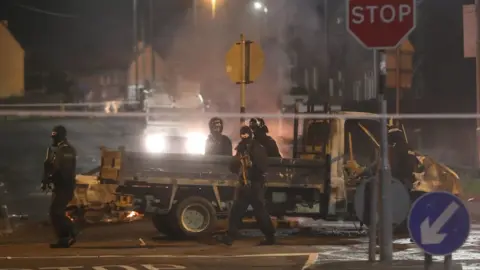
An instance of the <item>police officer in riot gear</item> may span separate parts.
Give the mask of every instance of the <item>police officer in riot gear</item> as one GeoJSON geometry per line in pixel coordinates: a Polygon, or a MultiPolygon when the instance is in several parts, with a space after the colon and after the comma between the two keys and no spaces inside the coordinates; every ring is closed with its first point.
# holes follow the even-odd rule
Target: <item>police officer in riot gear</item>
{"type": "Polygon", "coordinates": [[[230,213],[228,231],[226,235],[218,237],[217,240],[226,245],[232,245],[235,237],[238,235],[238,227],[242,224],[242,220],[250,204],[251,205],[256,219],[261,231],[265,236],[265,240],[260,243],[260,245],[271,245],[275,244],[275,230],[269,215],[265,206],[265,176],[268,165],[268,158],[266,150],[258,141],[252,138],[252,132],[249,127],[245,126],[241,128],[241,141],[236,148],[237,153],[233,158],[230,168],[231,172],[239,174],[240,186],[238,187],[237,194],[230,213]]]}
{"type": "Polygon", "coordinates": [[[418,165],[418,160],[412,152],[410,147],[405,137],[403,130],[394,125],[388,125],[388,142],[390,150],[391,166],[391,173],[393,177],[403,182],[406,188],[409,189],[413,188],[413,184],[414,180],[413,172],[416,172],[418,165]]]}
{"type": "Polygon", "coordinates": [[[66,139],[67,132],[64,126],[57,126],[53,128],[51,135],[52,141],[52,145],[48,150],[46,159],[44,162],[44,176],[42,182],[42,190],[52,187],[52,200],[49,211],[52,225],[58,240],[56,243],[50,245],[51,248],[67,248],[74,244],[76,240],[76,232],[72,222],[66,215],[65,211],[68,204],[72,199],[74,194],[75,184],[76,156],[76,151],[66,139]]]}
{"type": "Polygon", "coordinates": [[[232,142],[227,136],[222,134],[223,130],[223,121],[219,118],[215,117],[210,120],[209,123],[210,134],[208,137],[205,148],[205,155],[213,155],[232,156],[232,142]]]}
{"type": "Polygon", "coordinates": [[[252,118],[249,122],[249,126],[253,132],[254,134],[255,140],[261,143],[265,148],[267,152],[268,157],[281,157],[277,144],[273,138],[269,136],[268,135],[269,130],[265,123],[265,121],[261,118],[252,118]]]}

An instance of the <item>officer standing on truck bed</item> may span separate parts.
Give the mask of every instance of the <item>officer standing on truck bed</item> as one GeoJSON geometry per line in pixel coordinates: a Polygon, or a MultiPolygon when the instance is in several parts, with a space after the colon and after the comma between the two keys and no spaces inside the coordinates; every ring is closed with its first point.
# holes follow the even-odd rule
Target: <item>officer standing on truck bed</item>
{"type": "Polygon", "coordinates": [[[265,176],[268,166],[268,158],[266,150],[256,139],[252,138],[252,131],[248,126],[243,126],[240,131],[241,141],[236,148],[237,152],[233,159],[230,167],[231,173],[239,173],[240,185],[237,191],[237,197],[234,202],[230,213],[228,231],[226,235],[218,237],[217,240],[222,243],[229,246],[233,244],[234,239],[238,234],[238,227],[242,224],[242,220],[250,204],[251,205],[257,222],[262,232],[265,236],[265,240],[260,243],[260,245],[271,245],[275,244],[275,230],[269,215],[265,206],[265,176]]]}
{"type": "Polygon", "coordinates": [[[210,133],[207,139],[205,150],[205,155],[215,155],[228,156],[232,156],[232,142],[227,136],[222,134],[224,125],[222,119],[215,117],[209,121],[209,125],[210,133]]]}
{"type": "Polygon", "coordinates": [[[60,125],[53,128],[51,135],[52,141],[52,146],[47,149],[47,156],[44,162],[44,175],[42,181],[42,190],[46,191],[47,189],[52,188],[52,199],[49,212],[52,226],[57,237],[57,242],[50,245],[51,248],[68,248],[76,242],[76,232],[72,221],[66,215],[66,207],[73,197],[75,188],[76,150],[71,146],[66,137],[67,133],[66,128],[60,125]]]}
{"type": "Polygon", "coordinates": [[[274,139],[270,136],[267,135],[269,131],[267,125],[266,127],[265,121],[261,118],[252,118],[249,122],[249,126],[253,132],[254,134],[255,140],[257,141],[264,146],[267,152],[268,157],[281,157],[278,146],[274,139]]]}

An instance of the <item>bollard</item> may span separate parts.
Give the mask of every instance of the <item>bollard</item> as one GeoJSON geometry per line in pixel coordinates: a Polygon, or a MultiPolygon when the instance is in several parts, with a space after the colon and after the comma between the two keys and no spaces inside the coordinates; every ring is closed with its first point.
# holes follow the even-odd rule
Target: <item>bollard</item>
{"type": "Polygon", "coordinates": [[[9,234],[13,233],[12,225],[11,224],[10,217],[8,213],[8,209],[6,205],[2,205],[0,208],[0,234],[9,234]]]}

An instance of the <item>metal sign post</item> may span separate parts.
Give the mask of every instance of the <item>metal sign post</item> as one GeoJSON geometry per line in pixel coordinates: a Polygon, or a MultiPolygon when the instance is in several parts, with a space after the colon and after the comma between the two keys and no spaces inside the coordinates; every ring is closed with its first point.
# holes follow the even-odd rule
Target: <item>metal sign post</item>
{"type": "MultiPolygon", "coordinates": [[[[378,204],[378,186],[379,182],[376,176],[363,180],[356,188],[354,199],[354,208],[357,219],[369,227],[369,237],[373,240],[369,242],[369,261],[374,262],[376,253],[376,232],[378,217],[376,207],[378,204]],[[376,196],[372,196],[375,191],[376,196]]],[[[406,219],[410,210],[410,195],[404,184],[398,180],[392,179],[391,187],[392,215],[392,222],[395,224],[402,224],[406,219]]]]}
{"type": "MultiPolygon", "coordinates": [[[[369,242],[368,257],[370,262],[375,262],[376,260],[377,231],[377,219],[378,199],[379,191],[378,184],[378,180],[376,177],[372,179],[370,199],[370,213],[369,238],[369,242]]],[[[380,63],[379,59],[378,50],[373,50],[373,69],[375,81],[378,82],[380,75],[380,63]]],[[[379,93],[379,88],[380,84],[375,83],[375,91],[379,93]]]]}
{"type": "MultiPolygon", "coordinates": [[[[260,46],[256,43],[246,39],[242,33],[240,36],[240,41],[234,44],[227,53],[226,58],[226,72],[230,79],[235,83],[240,85],[240,113],[246,113],[246,85],[254,82],[263,71],[264,65],[264,55],[260,46]]],[[[243,126],[245,120],[242,116],[240,122],[243,126]]]]}
{"type": "MultiPolygon", "coordinates": [[[[247,44],[243,34],[241,34],[240,37],[240,48],[241,54],[240,52],[241,64],[241,70],[240,93],[240,113],[244,114],[246,110],[246,85],[249,81],[249,64],[246,59],[250,59],[249,55],[247,58],[247,50],[249,51],[246,44],[247,44]]],[[[244,125],[245,121],[245,117],[241,117],[240,120],[240,125],[244,125]]]]}
{"type": "Polygon", "coordinates": [[[391,262],[393,258],[393,251],[392,208],[391,179],[388,156],[388,133],[387,129],[388,121],[387,102],[385,99],[385,87],[387,71],[386,72],[385,50],[379,50],[378,52],[380,63],[378,82],[378,97],[380,108],[381,119],[380,120],[381,133],[380,150],[380,157],[381,163],[379,179],[380,183],[381,198],[380,219],[381,224],[380,229],[380,260],[382,261],[391,262]]]}
{"type": "Polygon", "coordinates": [[[411,209],[408,220],[408,227],[411,238],[420,249],[424,250],[425,254],[425,259],[424,264],[425,270],[430,270],[433,265],[433,255],[444,256],[444,270],[451,270],[453,262],[452,258],[452,254],[466,242],[470,232],[470,218],[468,210],[461,200],[453,194],[445,192],[434,192],[427,193],[415,201],[411,209]]]}
{"type": "MultiPolygon", "coordinates": [[[[386,63],[380,59],[385,57],[385,49],[397,48],[408,35],[415,29],[416,23],[416,18],[415,14],[416,10],[415,0],[347,0],[346,10],[347,18],[347,31],[361,44],[366,48],[375,50],[374,55],[374,71],[377,83],[377,89],[381,119],[380,123],[381,127],[380,155],[381,161],[379,180],[381,194],[380,215],[380,260],[386,262],[391,262],[393,257],[393,247],[392,240],[393,236],[392,221],[392,183],[391,185],[392,178],[389,171],[387,129],[387,105],[384,94],[386,79],[386,63]],[[382,67],[378,66],[382,62],[382,67]]],[[[376,237],[376,231],[377,194],[377,188],[374,183],[371,198],[371,214],[369,256],[369,261],[375,261],[376,237]]]]}

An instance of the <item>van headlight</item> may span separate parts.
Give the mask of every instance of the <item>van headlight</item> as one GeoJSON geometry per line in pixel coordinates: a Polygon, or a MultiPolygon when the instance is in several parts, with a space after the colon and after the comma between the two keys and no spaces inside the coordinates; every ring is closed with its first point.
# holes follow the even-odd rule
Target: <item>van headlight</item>
{"type": "Polygon", "coordinates": [[[201,133],[188,133],[187,136],[186,147],[186,151],[190,154],[201,154],[201,155],[205,154],[205,148],[206,144],[207,136],[201,133]]]}
{"type": "Polygon", "coordinates": [[[165,135],[161,134],[151,134],[146,136],[145,141],[145,147],[148,152],[157,153],[163,153],[166,149],[166,145],[167,141],[165,135]]]}

